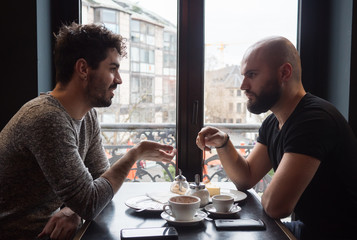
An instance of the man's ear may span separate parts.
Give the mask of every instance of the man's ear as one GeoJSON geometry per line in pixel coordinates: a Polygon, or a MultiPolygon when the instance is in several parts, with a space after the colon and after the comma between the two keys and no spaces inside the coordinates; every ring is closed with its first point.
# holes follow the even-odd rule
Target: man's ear
{"type": "Polygon", "coordinates": [[[284,63],[284,64],[280,66],[279,71],[280,77],[283,82],[287,82],[292,76],[293,68],[291,64],[289,63],[284,63]]]}
{"type": "Polygon", "coordinates": [[[80,78],[84,80],[88,79],[87,78],[88,73],[88,69],[89,67],[87,61],[83,58],[81,58],[77,60],[75,64],[75,71],[80,78]]]}

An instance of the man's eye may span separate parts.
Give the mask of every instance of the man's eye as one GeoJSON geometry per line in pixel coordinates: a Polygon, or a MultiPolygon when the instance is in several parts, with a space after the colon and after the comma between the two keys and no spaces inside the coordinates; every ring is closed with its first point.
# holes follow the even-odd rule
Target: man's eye
{"type": "Polygon", "coordinates": [[[248,73],[247,76],[249,78],[254,78],[257,74],[252,72],[250,73],[248,73]]]}

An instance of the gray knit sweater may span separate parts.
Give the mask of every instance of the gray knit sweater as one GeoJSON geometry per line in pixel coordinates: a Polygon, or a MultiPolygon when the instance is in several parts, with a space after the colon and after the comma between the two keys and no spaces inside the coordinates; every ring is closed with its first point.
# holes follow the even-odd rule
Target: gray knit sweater
{"type": "Polygon", "coordinates": [[[109,182],[100,176],[109,166],[101,141],[100,130],[95,109],[93,109],[86,114],[82,120],[75,120],[71,118],[60,103],[53,97],[47,94],[43,94],[24,105],[0,133],[0,239],[33,239],[40,233],[52,214],[63,204],[69,207],[84,219],[93,219],[106,205],[113,198],[113,191],[109,182]]]}

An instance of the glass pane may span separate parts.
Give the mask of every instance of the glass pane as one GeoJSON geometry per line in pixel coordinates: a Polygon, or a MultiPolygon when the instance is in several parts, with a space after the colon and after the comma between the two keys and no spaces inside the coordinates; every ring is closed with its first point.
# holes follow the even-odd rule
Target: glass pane
{"type": "Polygon", "coordinates": [[[140,61],[140,57],[139,48],[135,47],[131,47],[130,50],[131,50],[131,54],[130,58],[131,56],[131,61],[135,61],[139,62],[140,61]]]}
{"type": "MultiPolygon", "coordinates": [[[[177,0],[138,0],[134,1],[118,0],[82,0],[82,23],[105,22],[105,26],[114,31],[120,30],[120,34],[127,39],[127,48],[128,56],[121,61],[120,71],[123,82],[116,90],[114,99],[110,108],[97,108],[98,116],[102,130],[103,142],[110,162],[114,163],[134,145],[143,139],[147,139],[170,144],[176,146],[176,82],[177,16],[177,0]],[[168,62],[164,67],[164,58],[168,62]],[[107,124],[111,124],[110,129],[107,124]]],[[[140,161],[134,164],[132,169],[127,177],[127,181],[173,181],[175,169],[175,158],[172,163],[166,164],[149,161],[140,161]]]]}
{"type": "Polygon", "coordinates": [[[112,31],[116,33],[118,33],[118,29],[117,24],[108,23],[104,23],[105,27],[112,31]]]}
{"type": "Polygon", "coordinates": [[[116,23],[116,11],[103,9],[102,14],[102,18],[103,22],[107,22],[116,23]]]}
{"type": "MultiPolygon", "coordinates": [[[[240,89],[242,78],[240,71],[240,63],[245,51],[250,45],[263,38],[274,35],[280,35],[286,37],[296,45],[297,33],[298,0],[220,0],[218,5],[216,0],[205,0],[205,62],[204,123],[207,124],[215,125],[224,131],[228,132],[233,143],[236,147],[243,155],[247,156],[255,143],[259,126],[268,113],[257,115],[251,114],[246,107],[246,97],[240,89]],[[242,128],[250,125],[254,129],[247,131],[242,128]],[[284,11],[281,11],[283,5],[284,11]]],[[[211,153],[205,153],[206,163],[204,173],[207,179],[214,181],[223,181],[227,180],[225,173],[214,149],[211,153]]],[[[267,182],[263,179],[263,185],[267,182]]]]}
{"type": "Polygon", "coordinates": [[[131,20],[131,29],[132,33],[135,32],[140,32],[140,22],[136,20],[131,20]]]}

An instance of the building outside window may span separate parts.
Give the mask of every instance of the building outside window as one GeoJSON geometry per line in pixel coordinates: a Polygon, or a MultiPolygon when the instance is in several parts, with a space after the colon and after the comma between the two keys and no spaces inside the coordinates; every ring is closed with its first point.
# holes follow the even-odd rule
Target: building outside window
{"type": "Polygon", "coordinates": [[[119,33],[119,27],[120,25],[118,19],[118,12],[115,10],[108,9],[102,8],[96,8],[95,11],[95,16],[94,21],[103,23],[105,27],[116,33],[119,33]]]}
{"type": "Polygon", "coordinates": [[[146,103],[152,103],[153,101],[153,87],[154,89],[153,81],[154,83],[153,78],[147,77],[140,77],[140,75],[138,76],[132,76],[131,79],[131,84],[130,95],[131,101],[130,99],[131,104],[146,103]]]}

